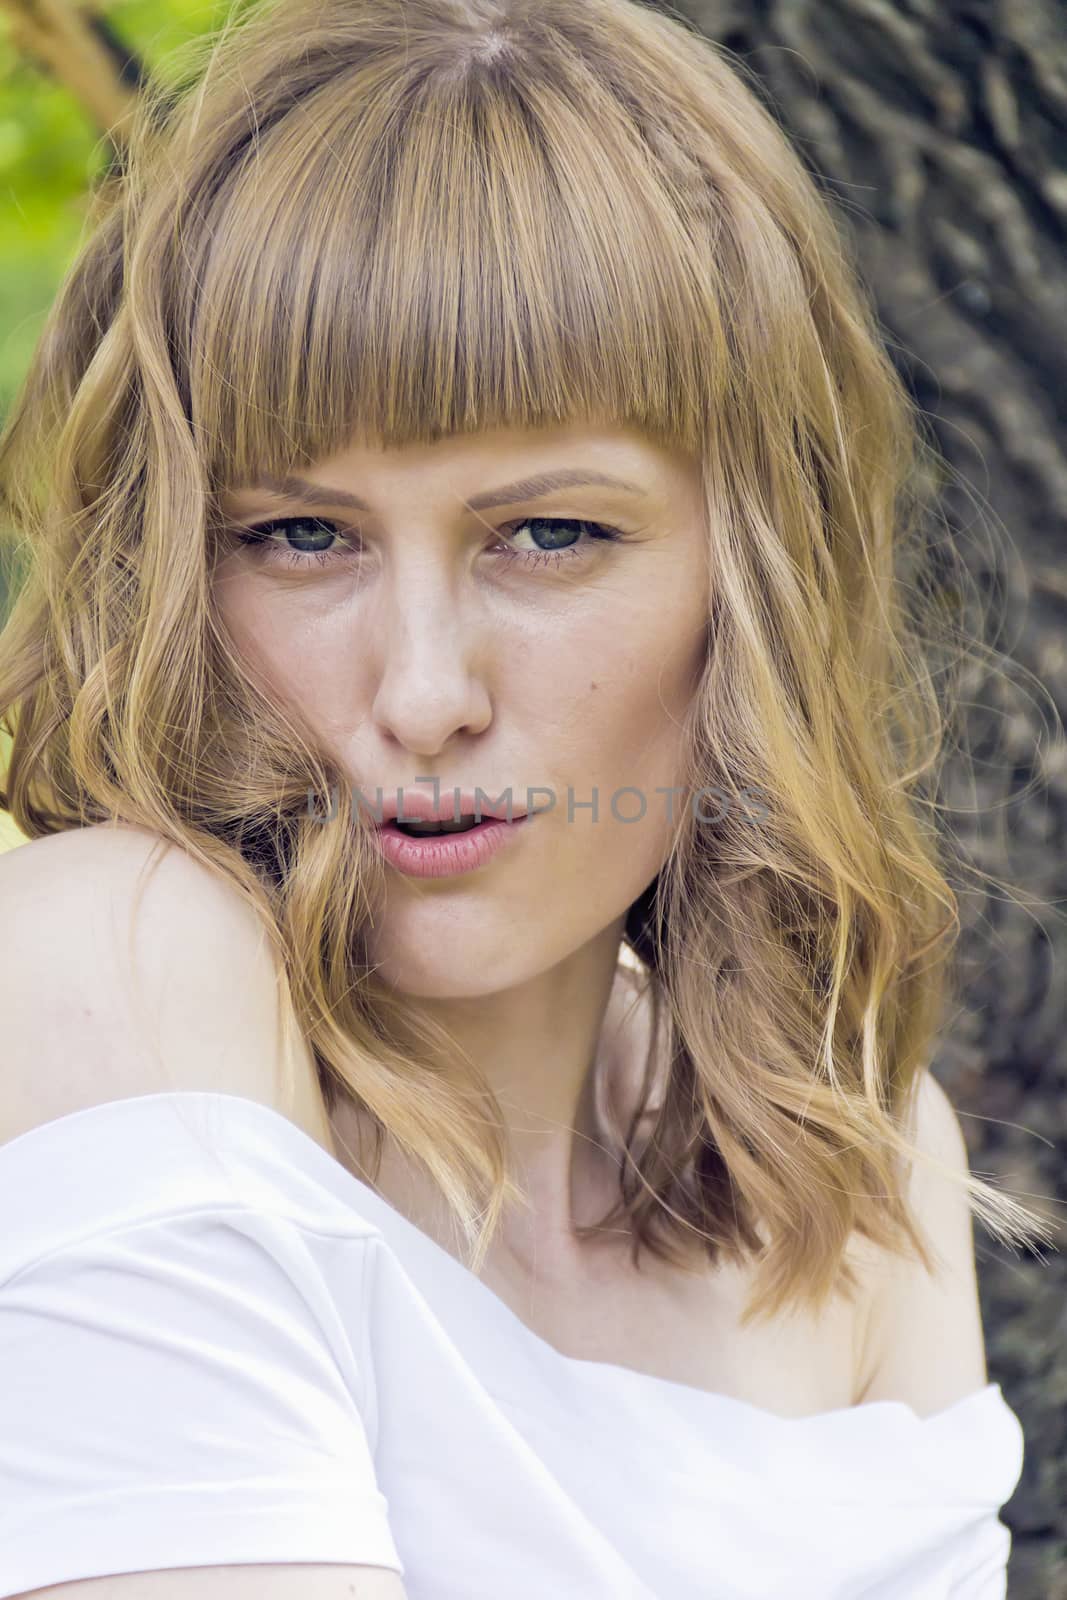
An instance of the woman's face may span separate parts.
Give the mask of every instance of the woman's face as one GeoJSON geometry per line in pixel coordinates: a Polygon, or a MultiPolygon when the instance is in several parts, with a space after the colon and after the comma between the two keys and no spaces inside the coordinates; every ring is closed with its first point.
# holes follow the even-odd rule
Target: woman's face
{"type": "Polygon", "coordinates": [[[496,992],[549,971],[613,927],[658,873],[687,797],[665,792],[679,782],[682,722],[703,667],[709,606],[708,544],[699,463],[632,430],[574,425],[544,431],[498,430],[390,452],[355,445],[304,476],[313,489],[246,486],[223,497],[222,512],[243,525],[272,523],[268,542],[228,545],[212,578],[221,619],[242,654],[285,702],[299,708],[369,805],[400,790],[451,801],[454,790],[511,797],[514,813],[538,809],[494,857],[474,871],[416,879],[387,864],[385,901],[367,935],[381,979],[414,996],[461,998],[496,992]],[[592,523],[620,532],[618,541],[596,536],[592,523]],[[571,485],[549,488],[550,476],[573,473],[571,485]]]}

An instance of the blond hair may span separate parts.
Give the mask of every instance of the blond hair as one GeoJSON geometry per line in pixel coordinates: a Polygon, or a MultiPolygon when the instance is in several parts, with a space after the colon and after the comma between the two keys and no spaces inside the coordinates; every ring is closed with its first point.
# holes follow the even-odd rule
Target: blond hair
{"type": "MultiPolygon", "coordinates": [[[[611,419],[701,460],[715,585],[705,672],[687,724],[685,786],[761,798],[760,815],[727,803],[718,822],[683,825],[659,876],[628,914],[625,942],[644,965],[664,1050],[621,1145],[620,1199],[605,1223],[628,1217],[635,1244],[675,1263],[761,1256],[750,1317],[855,1287],[842,1253],[852,1233],[930,1261],[903,1196],[913,1100],[941,1022],[959,914],[929,815],[946,724],[915,599],[925,443],[829,204],[728,53],[673,16],[619,0],[278,0],[257,6],[175,61],[184,75],[146,91],[118,192],[99,202],[90,233],[53,306],[0,445],[0,489],[16,537],[18,596],[0,643],[0,704],[14,738],[4,802],[28,837],[110,818],[141,824],[176,842],[235,885],[260,914],[288,978],[291,1019],[312,1049],[328,1110],[347,1095],[375,1121],[392,1138],[440,1184],[479,1267],[514,1186],[496,1098],[472,1063],[375,985],[361,935],[379,870],[344,780],[299,717],[279,706],[236,654],[211,605],[223,489],[329,457],[360,435],[386,449],[489,428],[611,419]],[[322,827],[306,803],[337,792],[338,822],[322,827]]],[[[1004,1240],[1026,1240],[1035,1220],[987,1182],[965,1177],[973,1206],[1004,1240]]]]}

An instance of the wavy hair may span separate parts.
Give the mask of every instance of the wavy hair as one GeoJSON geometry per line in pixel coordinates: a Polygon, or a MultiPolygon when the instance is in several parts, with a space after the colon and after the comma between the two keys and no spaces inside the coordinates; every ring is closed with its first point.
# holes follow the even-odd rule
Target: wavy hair
{"type": "MultiPolygon", "coordinates": [[[[851,1234],[931,1260],[905,1199],[915,1095],[942,1020],[959,920],[931,798],[949,727],[932,659],[946,614],[923,582],[922,485],[931,454],[920,419],[893,367],[834,209],[730,54],[674,16],[622,0],[271,0],[174,56],[170,82],[148,85],[118,182],[95,196],[90,228],[54,303],[0,441],[0,491],[12,538],[16,599],[0,641],[0,710],[12,739],[4,803],[28,838],[112,818],[154,830],[233,884],[261,918],[281,968],[284,1021],[312,1053],[328,1112],[348,1096],[375,1127],[374,1182],[386,1133],[433,1175],[480,1268],[507,1200],[520,1200],[493,1091],[453,1040],[377,986],[362,937],[381,868],[344,779],[296,713],[276,702],[235,651],[211,605],[223,489],[328,458],[359,434],[386,449],[482,430],[609,418],[701,459],[714,577],[705,671],[686,724],[686,786],[725,798],[717,822],[684,817],[659,875],[627,913],[625,943],[649,993],[654,1036],[633,1121],[617,1128],[620,1196],[602,1226],[628,1220],[634,1244],[678,1265],[759,1258],[749,1318],[856,1288],[844,1251],[851,1234]],[[337,792],[333,826],[309,804],[337,792]],[[761,796],[757,821],[737,796],[761,796]]],[[[1043,1225],[990,1184],[967,1175],[970,1204],[1002,1239],[1024,1241],[1043,1225]]]]}

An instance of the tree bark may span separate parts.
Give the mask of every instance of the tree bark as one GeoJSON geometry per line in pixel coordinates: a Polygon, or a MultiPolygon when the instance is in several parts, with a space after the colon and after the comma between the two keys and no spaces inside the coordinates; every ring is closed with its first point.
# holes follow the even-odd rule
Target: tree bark
{"type": "MultiPolygon", "coordinates": [[[[977,672],[964,687],[973,707],[963,728],[974,766],[952,760],[946,773],[952,835],[973,862],[1037,904],[1028,910],[970,883],[962,908],[960,1005],[933,1065],[961,1116],[973,1169],[996,1176],[1052,1219],[1063,1217],[1067,1128],[1067,922],[1054,910],[1066,892],[1067,765],[1063,745],[1041,749],[1042,733],[1067,706],[1067,574],[1063,568],[1067,513],[1067,16],[1061,0],[680,0],[665,6],[741,57],[758,91],[835,202],[875,301],[891,355],[930,422],[937,445],[964,487],[946,486],[940,500],[980,594],[998,596],[1000,634],[986,639],[1041,681],[977,672]],[[992,533],[976,540],[976,520],[992,533]]],[[[1027,1440],[1023,1479],[1002,1515],[1012,1532],[1011,1600],[1067,1600],[1067,1268],[1064,1253],[1016,1258],[975,1229],[989,1371],[1019,1414],[1027,1440]]]]}

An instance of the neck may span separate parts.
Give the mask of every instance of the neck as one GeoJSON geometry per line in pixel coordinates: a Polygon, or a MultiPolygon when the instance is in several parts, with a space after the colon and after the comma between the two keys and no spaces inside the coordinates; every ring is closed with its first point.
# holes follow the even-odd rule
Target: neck
{"type": "MultiPolygon", "coordinates": [[[[580,953],[555,970],[506,993],[459,1001],[412,1002],[444,1025],[485,1074],[498,1099],[516,1180],[530,1204],[508,1208],[493,1245],[523,1266],[548,1259],[566,1262],[601,1246],[600,1240],[578,1240],[574,1228],[597,1224],[618,1197],[620,1165],[614,1130],[626,1128],[651,1039],[647,996],[631,971],[619,963],[619,941],[613,937],[580,953]]],[[[403,1215],[440,1242],[456,1236],[448,1208],[433,1181],[386,1136],[375,1187],[403,1215]]],[[[332,1120],[341,1161],[346,1149],[367,1155],[372,1148],[369,1119],[346,1101],[339,1103],[332,1120]]],[[[630,1236],[613,1231],[603,1236],[604,1246],[623,1243],[630,1236]]]]}

